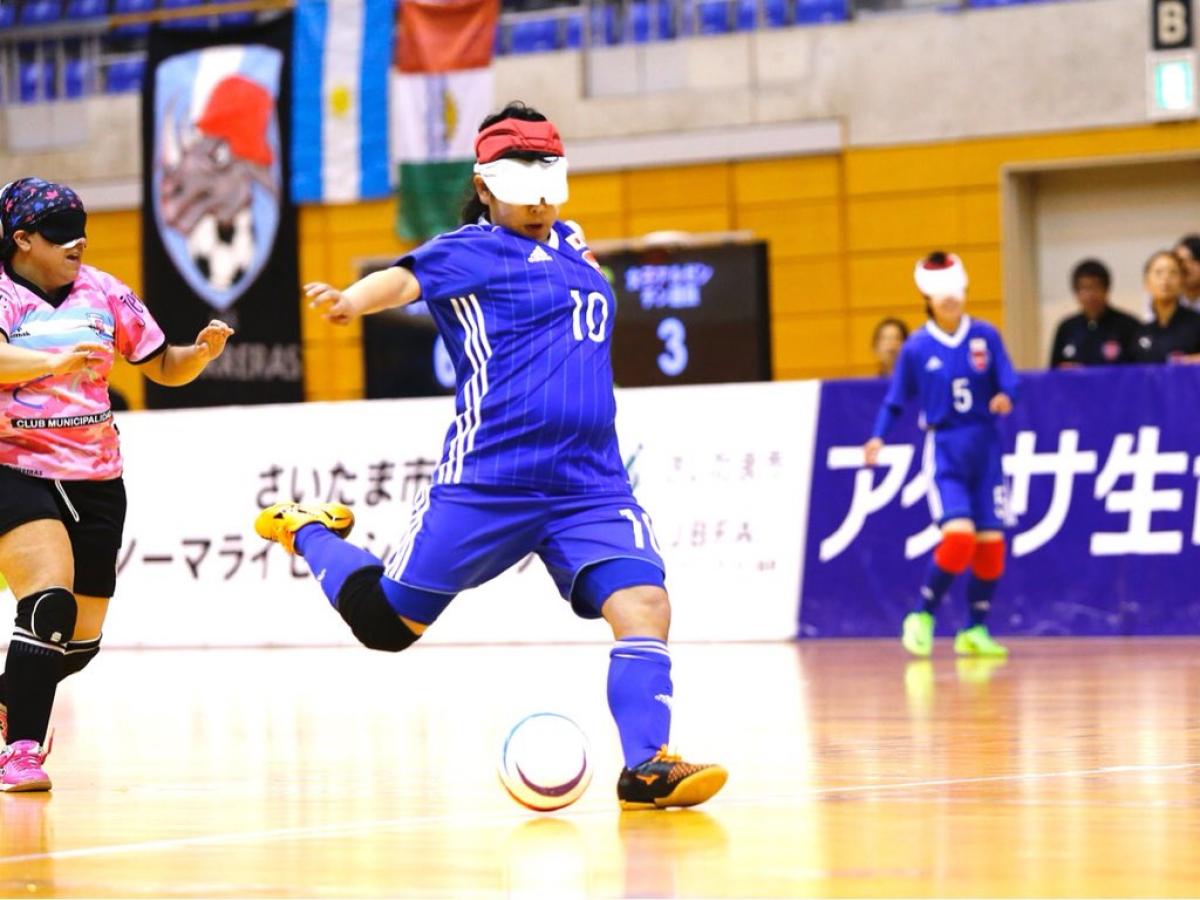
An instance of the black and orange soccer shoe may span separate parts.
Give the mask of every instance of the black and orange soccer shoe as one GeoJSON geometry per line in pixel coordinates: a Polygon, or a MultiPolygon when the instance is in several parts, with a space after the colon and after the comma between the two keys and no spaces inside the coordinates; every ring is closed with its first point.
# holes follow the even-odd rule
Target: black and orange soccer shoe
{"type": "Polygon", "coordinates": [[[673,807],[690,807],[704,802],[716,794],[724,785],[728,776],[727,769],[715,764],[694,764],[685,762],[678,756],[669,754],[665,745],[650,759],[631,769],[623,769],[618,781],[617,792],[620,807],[624,810],[651,809],[673,807]]]}
{"type": "Polygon", "coordinates": [[[342,538],[348,536],[354,525],[354,512],[344,505],[333,503],[319,503],[304,505],[296,503],[278,503],[261,510],[256,519],[254,525],[257,534],[266,540],[278,542],[289,553],[295,554],[294,534],[307,524],[320,524],[342,538]]]}

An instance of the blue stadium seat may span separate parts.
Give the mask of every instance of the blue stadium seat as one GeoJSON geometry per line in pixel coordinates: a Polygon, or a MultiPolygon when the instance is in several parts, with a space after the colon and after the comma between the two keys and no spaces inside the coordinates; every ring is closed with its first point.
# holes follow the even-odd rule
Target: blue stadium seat
{"type": "Polygon", "coordinates": [[[15,2],[8,2],[6,3],[0,3],[0,29],[6,29],[12,27],[15,22],[15,2]]]}
{"type": "MultiPolygon", "coordinates": [[[[248,11],[243,12],[238,12],[221,14],[217,18],[217,22],[218,28],[231,28],[246,27],[254,24],[256,20],[255,13],[248,11]]],[[[234,2],[234,0],[227,0],[227,2],[234,2]]]]}
{"type": "Polygon", "coordinates": [[[558,18],[517,21],[510,26],[509,39],[509,52],[515,54],[549,51],[558,48],[558,18]]]}
{"type": "Polygon", "coordinates": [[[1015,5],[1023,4],[1031,0],[968,0],[968,6],[972,8],[990,8],[1015,5]]]}
{"type": "Polygon", "coordinates": [[[108,0],[69,0],[66,10],[65,19],[75,21],[92,19],[106,16],[108,12],[108,0]]]}
{"type": "Polygon", "coordinates": [[[61,7],[60,0],[25,0],[21,8],[19,19],[19,23],[24,26],[31,26],[42,25],[57,22],[61,15],[61,7]]]}
{"type": "Polygon", "coordinates": [[[107,71],[106,87],[107,93],[121,93],[141,90],[145,64],[143,57],[116,61],[110,64],[107,71]]]}
{"type": "Polygon", "coordinates": [[[634,43],[646,43],[650,37],[650,13],[648,4],[642,0],[634,0],[626,6],[625,38],[634,43]]]}
{"type": "Polygon", "coordinates": [[[69,99],[77,98],[85,95],[89,89],[89,83],[91,79],[92,65],[91,61],[77,58],[67,60],[64,70],[64,96],[69,99]]]}
{"type": "Polygon", "coordinates": [[[563,45],[565,49],[578,49],[582,47],[583,18],[582,13],[576,12],[570,14],[565,18],[564,25],[564,43],[563,45]]]}
{"type": "Polygon", "coordinates": [[[55,74],[55,64],[51,61],[44,61],[40,63],[32,61],[20,63],[18,70],[19,100],[24,103],[53,99],[56,95],[55,74]]]}
{"type": "Polygon", "coordinates": [[[600,3],[593,9],[591,27],[591,43],[596,46],[607,45],[614,45],[621,42],[621,30],[616,8],[612,3],[600,3]]]}
{"type": "Polygon", "coordinates": [[[657,38],[674,38],[681,32],[674,19],[672,0],[655,0],[655,12],[657,23],[657,38]]]}
{"type": "MultiPolygon", "coordinates": [[[[148,12],[156,8],[158,0],[113,0],[113,14],[132,14],[148,12]]],[[[125,36],[134,37],[147,34],[149,30],[149,24],[144,23],[115,26],[111,33],[115,36],[125,36]]]]}
{"type": "MultiPolygon", "coordinates": [[[[212,21],[210,17],[189,17],[165,20],[161,23],[163,27],[183,30],[208,29],[212,27],[212,21]]],[[[205,0],[162,0],[161,9],[180,9],[200,5],[205,0]]]]}
{"type": "MultiPolygon", "coordinates": [[[[787,5],[787,0],[761,0],[763,7],[763,18],[765,27],[776,28],[789,24],[787,5]]],[[[737,26],[739,30],[752,30],[758,27],[758,8],[759,0],[739,0],[737,26]]]]}
{"type": "Polygon", "coordinates": [[[796,0],[795,15],[796,24],[812,24],[847,21],[849,17],[848,0],[796,0]]]}
{"type": "Polygon", "coordinates": [[[697,5],[697,32],[701,34],[718,34],[725,33],[730,30],[729,13],[729,3],[725,0],[701,0],[697,5]]]}

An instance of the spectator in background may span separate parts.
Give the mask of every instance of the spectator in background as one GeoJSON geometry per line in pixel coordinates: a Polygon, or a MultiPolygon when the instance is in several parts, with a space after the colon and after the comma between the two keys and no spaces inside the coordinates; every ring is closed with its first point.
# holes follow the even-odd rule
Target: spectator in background
{"type": "Polygon", "coordinates": [[[906,324],[900,319],[889,317],[880,321],[876,326],[873,333],[872,346],[878,365],[878,376],[883,377],[891,377],[895,365],[901,349],[909,334],[906,324]]]}
{"type": "Polygon", "coordinates": [[[1141,363],[1190,362],[1200,361],[1200,314],[1181,305],[1181,293],[1184,275],[1183,263],[1173,251],[1161,250],[1151,255],[1144,268],[1145,287],[1149,295],[1153,316],[1151,320],[1140,324],[1135,332],[1132,347],[1132,361],[1141,363]]]}
{"type": "Polygon", "coordinates": [[[1181,260],[1183,267],[1183,284],[1181,301],[1184,306],[1194,311],[1200,312],[1200,234],[1189,234],[1179,239],[1174,249],[1174,253],[1181,260]]]}
{"type": "Polygon", "coordinates": [[[1134,317],[1109,305],[1111,278],[1108,268],[1099,260],[1087,259],[1077,264],[1072,272],[1071,286],[1081,311],[1061,321],[1055,334],[1050,363],[1050,368],[1064,368],[1121,363],[1130,361],[1132,354],[1131,342],[1139,324],[1134,317]]]}

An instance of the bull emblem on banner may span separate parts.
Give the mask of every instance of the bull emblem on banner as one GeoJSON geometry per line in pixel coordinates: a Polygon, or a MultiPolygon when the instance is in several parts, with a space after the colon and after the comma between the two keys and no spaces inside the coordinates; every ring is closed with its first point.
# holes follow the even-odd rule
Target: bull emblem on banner
{"type": "Polygon", "coordinates": [[[156,71],[153,190],[154,215],[162,242],[177,270],[202,299],[219,312],[228,309],[253,284],[270,255],[279,223],[282,179],[277,104],[282,63],[282,53],[264,46],[222,46],[178,55],[161,62],[156,71]]]}

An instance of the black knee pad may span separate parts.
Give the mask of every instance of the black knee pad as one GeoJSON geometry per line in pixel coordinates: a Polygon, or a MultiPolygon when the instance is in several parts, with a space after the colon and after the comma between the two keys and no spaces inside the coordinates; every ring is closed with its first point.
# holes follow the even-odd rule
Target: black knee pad
{"type": "Polygon", "coordinates": [[[63,588],[55,587],[36,592],[18,601],[15,623],[15,634],[29,642],[51,646],[63,651],[73,636],[78,612],[77,601],[71,592],[63,588]]]}
{"type": "Polygon", "coordinates": [[[420,636],[407,627],[387,601],[380,584],[383,568],[371,566],[357,571],[346,580],[337,596],[337,608],[357,639],[368,648],[388,652],[399,652],[412,645],[420,636]]]}
{"type": "Polygon", "coordinates": [[[80,641],[72,640],[67,647],[62,670],[61,679],[77,673],[87,666],[96,656],[100,649],[101,635],[93,639],[80,641]]]}

